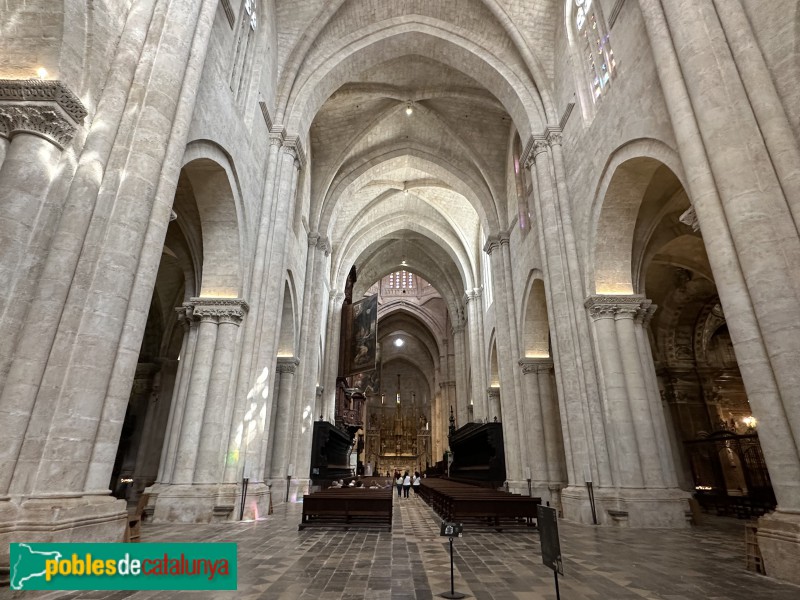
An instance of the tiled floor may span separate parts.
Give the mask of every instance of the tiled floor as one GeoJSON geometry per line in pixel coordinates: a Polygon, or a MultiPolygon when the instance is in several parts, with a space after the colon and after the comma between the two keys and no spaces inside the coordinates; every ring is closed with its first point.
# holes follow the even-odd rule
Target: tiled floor
{"type": "MultiPolygon", "coordinates": [[[[395,500],[393,532],[298,530],[301,505],[281,505],[264,521],[231,525],[144,525],[142,541],[231,541],[239,544],[239,592],[71,592],[46,598],[169,599],[235,598],[277,600],[431,599],[450,589],[448,540],[438,536],[438,519],[420,499],[395,500]]],[[[743,521],[715,519],[712,523],[685,531],[619,530],[574,525],[562,521],[559,525],[565,575],[560,580],[561,599],[567,600],[659,599],[664,600],[800,600],[800,588],[744,571],[743,521]]],[[[555,600],[553,573],[543,566],[536,532],[486,533],[466,530],[463,538],[455,540],[455,589],[477,599],[555,600]]]]}

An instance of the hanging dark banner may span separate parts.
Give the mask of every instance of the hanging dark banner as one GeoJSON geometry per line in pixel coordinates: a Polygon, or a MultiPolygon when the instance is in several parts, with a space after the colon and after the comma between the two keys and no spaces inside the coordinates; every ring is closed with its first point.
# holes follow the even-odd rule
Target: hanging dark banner
{"type": "Polygon", "coordinates": [[[348,376],[367,371],[377,369],[377,325],[378,299],[377,294],[350,305],[352,312],[350,344],[348,351],[348,358],[346,375],[348,376]]]}

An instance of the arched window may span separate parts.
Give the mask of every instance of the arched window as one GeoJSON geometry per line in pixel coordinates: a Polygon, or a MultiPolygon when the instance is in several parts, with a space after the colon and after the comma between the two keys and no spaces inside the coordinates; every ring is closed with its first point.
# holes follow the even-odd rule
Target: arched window
{"type": "Polygon", "coordinates": [[[250,75],[252,71],[252,56],[254,52],[258,22],[257,0],[243,0],[240,16],[235,46],[233,66],[231,72],[230,87],[235,99],[239,102],[243,100],[250,82],[250,75]]]}
{"type": "Polygon", "coordinates": [[[601,13],[598,0],[567,0],[568,4],[567,16],[570,41],[576,54],[576,66],[578,70],[578,85],[582,86],[579,94],[583,101],[585,117],[587,113],[587,108],[597,102],[609,87],[616,65],[608,34],[601,13]]]}

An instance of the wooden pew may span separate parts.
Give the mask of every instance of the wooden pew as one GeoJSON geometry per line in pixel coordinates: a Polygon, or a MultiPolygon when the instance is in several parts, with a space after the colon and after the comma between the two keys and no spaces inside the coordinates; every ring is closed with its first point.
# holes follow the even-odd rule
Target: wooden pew
{"type": "Polygon", "coordinates": [[[418,493],[445,521],[460,522],[472,522],[474,526],[488,527],[502,532],[503,528],[522,526],[529,527],[535,526],[537,506],[542,503],[540,498],[532,498],[502,491],[492,490],[443,479],[424,479],[418,493]]]}
{"type": "Polygon", "coordinates": [[[345,487],[325,490],[304,496],[302,520],[299,526],[300,530],[313,527],[343,528],[347,531],[351,528],[379,528],[391,531],[392,523],[392,489],[349,488],[345,487]]]}

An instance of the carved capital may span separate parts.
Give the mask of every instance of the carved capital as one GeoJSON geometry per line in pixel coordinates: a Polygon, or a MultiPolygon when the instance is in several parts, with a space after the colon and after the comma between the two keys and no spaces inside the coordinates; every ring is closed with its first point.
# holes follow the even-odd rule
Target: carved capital
{"type": "Polygon", "coordinates": [[[500,397],[500,388],[498,387],[490,387],[488,388],[487,389],[487,394],[489,398],[495,399],[499,399],[500,397]]]}
{"type": "Polygon", "coordinates": [[[643,327],[647,327],[657,309],[657,305],[652,304],[652,300],[644,300],[642,303],[640,308],[637,312],[635,318],[635,322],[643,327]]]}
{"type": "Polygon", "coordinates": [[[317,245],[320,251],[324,252],[326,257],[330,255],[332,250],[330,240],[326,237],[321,237],[318,242],[317,245]]]}
{"type": "Polygon", "coordinates": [[[87,113],[79,99],[59,81],[25,80],[0,80],[0,136],[10,138],[19,133],[28,133],[42,137],[62,149],[70,143],[87,113]]]}
{"type": "Polygon", "coordinates": [[[189,301],[193,309],[193,316],[202,320],[213,320],[222,323],[232,323],[236,325],[240,324],[249,309],[249,305],[243,299],[237,298],[193,298],[189,301]]]}
{"type": "Polygon", "coordinates": [[[482,288],[473,288],[465,291],[465,302],[468,304],[473,301],[479,300],[482,295],[482,288]]]}
{"type": "Polygon", "coordinates": [[[316,397],[321,397],[324,392],[324,387],[322,386],[317,385],[315,389],[315,393],[316,397]]]}
{"type": "Polygon", "coordinates": [[[277,357],[276,370],[279,373],[287,373],[294,374],[300,362],[298,358],[294,357],[277,357]]]}
{"type": "Polygon", "coordinates": [[[551,147],[556,146],[562,145],[562,133],[560,128],[548,127],[546,134],[546,138],[548,142],[551,147]]]}
{"type": "Polygon", "coordinates": [[[554,367],[552,359],[542,357],[544,358],[525,358],[519,359],[518,363],[520,366],[523,374],[542,373],[548,373],[552,372],[554,367]]]}
{"type": "Polygon", "coordinates": [[[321,235],[317,232],[309,232],[307,238],[308,236],[308,246],[311,247],[316,247],[317,243],[318,243],[321,237],[321,235]]]}
{"type": "Polygon", "coordinates": [[[593,320],[608,318],[618,319],[629,318],[633,319],[643,307],[649,306],[650,302],[640,295],[620,296],[595,295],[588,298],[584,304],[588,310],[593,320]]]}
{"type": "Polygon", "coordinates": [[[550,147],[550,144],[547,138],[534,138],[532,151],[531,154],[533,158],[533,161],[535,161],[537,156],[548,151],[550,147]]]}

